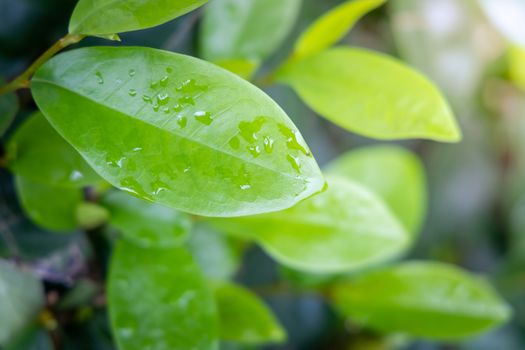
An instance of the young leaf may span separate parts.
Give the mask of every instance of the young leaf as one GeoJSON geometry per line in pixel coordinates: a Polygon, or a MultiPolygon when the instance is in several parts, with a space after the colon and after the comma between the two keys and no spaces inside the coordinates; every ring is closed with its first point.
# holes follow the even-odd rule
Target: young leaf
{"type": "Polygon", "coordinates": [[[5,262],[0,262],[0,346],[5,346],[17,336],[27,326],[36,319],[37,314],[44,305],[43,290],[41,283],[35,277],[29,273],[18,269],[5,262]]]}
{"type": "Polygon", "coordinates": [[[331,10],[314,22],[301,36],[297,42],[292,57],[298,59],[317,53],[335,44],[345,36],[362,16],[382,5],[387,0],[352,0],[347,1],[331,10]]]}
{"type": "Polygon", "coordinates": [[[94,47],[67,52],[55,57],[39,69],[32,82],[33,96],[45,115],[62,136],[72,144],[101,176],[116,187],[142,198],[195,214],[210,216],[232,216],[253,214],[284,209],[321,190],[324,184],[321,172],[296,127],[278,105],[261,91],[237,76],[206,62],[191,57],[145,48],[128,48],[94,47]]]}
{"type": "Polygon", "coordinates": [[[425,211],[426,203],[426,193],[425,176],[423,166],[416,156],[403,148],[391,146],[372,146],[349,152],[339,157],[327,166],[324,171],[352,179],[381,197],[400,221],[411,234],[415,235],[420,228],[425,211]]]}
{"type": "Polygon", "coordinates": [[[231,59],[227,60],[214,61],[214,63],[219,66],[229,71],[238,75],[246,80],[250,80],[253,75],[257,69],[259,64],[258,62],[253,60],[239,59],[231,59]]]}
{"type": "Polygon", "coordinates": [[[78,153],[54,130],[41,113],[35,113],[26,120],[23,125],[19,127],[9,141],[8,148],[8,160],[9,168],[16,174],[25,178],[51,185],[71,187],[81,187],[98,182],[100,178],[78,153]]]}
{"type": "Polygon", "coordinates": [[[202,57],[210,61],[237,60],[241,59],[259,62],[265,59],[279,47],[292,29],[298,14],[302,0],[213,0],[205,9],[201,30],[200,43],[202,57]]]}
{"type": "Polygon", "coordinates": [[[121,191],[112,191],[103,198],[103,204],[110,210],[110,223],[119,229],[127,240],[145,248],[150,247],[160,248],[175,247],[181,245],[187,237],[191,229],[192,223],[191,219],[188,215],[160,205],[147,202],[129,195],[121,191]]]}
{"type": "Polygon", "coordinates": [[[316,112],[342,127],[366,136],[381,139],[425,138],[441,141],[452,142],[458,141],[461,137],[457,124],[447,103],[433,84],[421,75],[388,56],[361,49],[338,47],[317,54],[296,62],[291,62],[281,69],[278,79],[294,88],[305,102],[316,112]]]}
{"type": "Polygon", "coordinates": [[[215,296],[217,304],[219,316],[219,330],[220,338],[224,340],[238,342],[248,344],[261,344],[273,342],[281,342],[286,339],[286,335],[285,331],[270,311],[257,296],[248,290],[238,285],[222,283],[215,288],[215,296]]]}
{"type": "Polygon", "coordinates": [[[511,80],[521,89],[525,92],[525,47],[513,46],[510,49],[508,54],[509,58],[509,75],[511,80]]]}
{"type": "Polygon", "coordinates": [[[142,350],[152,346],[157,350],[211,350],[216,348],[217,328],[217,312],[212,293],[188,253],[183,248],[161,249],[144,249],[121,240],[117,245],[111,264],[108,291],[110,317],[114,335],[120,350],[142,350]]]}
{"type": "Polygon", "coordinates": [[[112,34],[143,29],[153,27],[162,24],[193,10],[206,3],[207,0],[79,0],[72,15],[69,26],[69,34],[75,34],[90,35],[115,38],[112,34]]]}
{"type": "Polygon", "coordinates": [[[237,218],[212,220],[213,224],[227,232],[252,237],[260,242],[267,252],[283,264],[303,271],[320,272],[340,272],[360,268],[387,260],[403,251],[408,242],[408,234],[379,197],[350,180],[330,175],[328,179],[329,186],[327,191],[300,203],[287,210],[269,214],[237,218]]]}
{"type": "Polygon", "coordinates": [[[474,277],[455,267],[439,263],[413,262],[379,270],[362,276],[353,281],[344,282],[334,287],[333,294],[335,303],[344,315],[375,329],[387,332],[400,332],[420,337],[442,339],[465,337],[480,333],[503,323],[509,318],[510,312],[509,308],[485,281],[474,277]]]}
{"type": "Polygon", "coordinates": [[[76,212],[76,218],[79,226],[85,230],[89,230],[94,229],[103,225],[109,220],[110,215],[108,210],[100,205],[95,203],[89,202],[82,202],[77,205],[76,212]]]}
{"type": "MultiPolygon", "coordinates": [[[[18,101],[16,95],[13,93],[8,93],[0,96],[0,137],[2,137],[10,125],[16,114],[18,110],[18,101]]],[[[0,86],[4,85],[4,80],[0,78],[0,86]]]]}
{"type": "Polygon", "coordinates": [[[33,221],[44,228],[54,231],[67,231],[72,230],[78,227],[77,219],[77,207],[83,199],[83,194],[80,189],[60,187],[37,182],[21,176],[16,176],[15,181],[17,192],[22,206],[27,216],[33,221]]]}

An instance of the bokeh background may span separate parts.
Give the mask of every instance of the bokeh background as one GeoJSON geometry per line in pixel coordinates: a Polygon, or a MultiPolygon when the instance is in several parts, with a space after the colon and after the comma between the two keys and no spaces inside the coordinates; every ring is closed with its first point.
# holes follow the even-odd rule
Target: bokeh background
{"type": "MultiPolygon", "coordinates": [[[[480,6],[481,0],[390,0],[388,4],[366,16],[345,39],[345,44],[370,48],[396,56],[423,72],[440,87],[450,102],[462,127],[464,138],[460,144],[447,144],[416,140],[397,143],[415,151],[425,163],[429,196],[426,220],[418,242],[407,258],[428,259],[449,262],[486,275],[514,308],[514,319],[504,327],[476,338],[449,344],[392,338],[386,343],[373,333],[338,320],[332,310],[308,287],[318,282],[318,276],[307,276],[279,266],[255,246],[242,247],[204,226],[192,237],[192,244],[209,247],[196,259],[219,274],[234,274],[236,280],[250,287],[268,302],[289,333],[289,343],[267,349],[391,349],[430,350],[446,349],[483,350],[525,350],[525,93],[512,78],[511,69],[514,63],[511,46],[480,6]]],[[[75,232],[70,235],[58,235],[40,230],[25,219],[18,205],[10,174],[0,169],[0,256],[23,259],[45,280],[49,299],[75,293],[87,293],[91,297],[61,314],[64,349],[113,349],[101,290],[110,253],[109,234],[75,232]]],[[[64,34],[75,0],[0,0],[0,76],[11,77],[19,73],[42,52],[64,34]]],[[[321,166],[347,150],[379,142],[349,133],[317,116],[302,103],[290,88],[277,86],[265,89],[287,112],[302,132],[321,166]]],[[[198,56],[197,43],[201,11],[198,10],[159,27],[122,35],[122,44],[155,47],[198,56]]],[[[295,38],[312,20],[342,1],[332,0],[304,0],[302,11],[293,33],[283,47],[264,65],[261,75],[270,70],[288,55],[295,38]]],[[[11,131],[35,108],[28,91],[20,91],[21,110],[11,131]]],[[[516,15],[506,1],[491,1],[499,4],[502,18],[516,15]]],[[[44,334],[27,349],[48,349],[44,334]]],[[[89,38],[81,45],[116,45],[111,42],[89,38]]],[[[251,349],[231,344],[224,344],[224,349],[251,349]]]]}

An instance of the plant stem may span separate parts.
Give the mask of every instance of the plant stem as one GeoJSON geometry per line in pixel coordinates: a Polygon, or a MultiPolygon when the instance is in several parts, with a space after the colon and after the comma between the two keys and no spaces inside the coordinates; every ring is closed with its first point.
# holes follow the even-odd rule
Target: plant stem
{"type": "Polygon", "coordinates": [[[76,35],[68,34],[60,39],[31,64],[24,72],[13,80],[8,84],[0,88],[0,96],[9,92],[14,91],[21,88],[25,88],[29,87],[30,83],[30,79],[35,72],[39,68],[53,56],[65,48],[82,40],[86,36],[82,35],[76,35]]]}

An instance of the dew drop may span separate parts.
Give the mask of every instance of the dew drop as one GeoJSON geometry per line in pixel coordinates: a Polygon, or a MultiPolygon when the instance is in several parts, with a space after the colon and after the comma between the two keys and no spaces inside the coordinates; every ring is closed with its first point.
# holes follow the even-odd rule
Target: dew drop
{"type": "Polygon", "coordinates": [[[161,93],[157,95],[157,101],[159,105],[165,105],[169,102],[170,98],[168,94],[166,93],[161,93]]]}
{"type": "Polygon", "coordinates": [[[289,128],[283,124],[279,124],[279,129],[282,135],[285,136],[288,148],[301,151],[304,155],[310,156],[311,154],[309,150],[299,142],[297,131],[293,130],[289,128]]]}
{"type": "Polygon", "coordinates": [[[184,169],[184,173],[188,173],[191,169],[191,166],[188,167],[184,169]]]}
{"type": "Polygon", "coordinates": [[[247,190],[251,188],[251,185],[247,184],[243,184],[245,185],[240,185],[240,189],[243,190],[247,190]]]}
{"type": "Polygon", "coordinates": [[[256,158],[261,155],[261,151],[259,147],[260,146],[255,145],[253,146],[249,146],[248,149],[254,158],[256,158]]]}
{"type": "Polygon", "coordinates": [[[104,84],[104,79],[101,72],[99,71],[98,71],[94,74],[96,75],[98,84],[104,84]]]}
{"type": "Polygon", "coordinates": [[[260,130],[263,124],[265,123],[266,119],[265,117],[258,117],[251,122],[247,122],[243,121],[238,124],[238,128],[241,136],[249,143],[254,143],[258,138],[257,134],[260,130]]]}
{"type": "Polygon", "coordinates": [[[166,86],[167,86],[169,81],[169,77],[168,76],[164,76],[160,81],[160,85],[165,87],[166,86]]]}
{"type": "Polygon", "coordinates": [[[153,182],[150,184],[151,188],[151,195],[156,196],[157,196],[161,193],[169,189],[169,186],[164,182],[158,179],[157,180],[153,182]]]}
{"type": "Polygon", "coordinates": [[[130,69],[128,73],[129,76],[132,77],[136,75],[136,71],[134,69],[130,69]]]}
{"type": "Polygon", "coordinates": [[[134,89],[130,89],[128,92],[129,95],[133,97],[135,97],[137,95],[137,91],[134,89]]]}
{"type": "Polygon", "coordinates": [[[160,108],[159,104],[156,102],[153,104],[153,110],[156,112],[158,112],[160,108]]]}
{"type": "Polygon", "coordinates": [[[166,70],[167,73],[169,74],[173,72],[173,68],[169,67],[167,67],[166,70]]]}
{"type": "Polygon", "coordinates": [[[235,149],[239,149],[240,145],[240,141],[238,137],[236,135],[229,140],[229,144],[231,148],[235,149]]]}
{"type": "Polygon", "coordinates": [[[179,115],[178,117],[177,115],[177,123],[181,128],[185,128],[187,124],[187,118],[184,116],[179,115]]]}
{"type": "Polygon", "coordinates": [[[295,157],[290,154],[288,154],[287,157],[287,159],[291,165],[294,170],[296,170],[297,173],[301,173],[300,172],[301,165],[299,160],[298,157],[295,157]]]}
{"type": "Polygon", "coordinates": [[[169,114],[170,112],[170,108],[168,107],[163,107],[162,110],[165,114],[169,114]]]}
{"type": "Polygon", "coordinates": [[[194,116],[196,120],[202,123],[202,124],[209,125],[213,122],[213,120],[210,113],[206,111],[197,111],[199,112],[195,112],[194,116]]]}
{"type": "Polygon", "coordinates": [[[177,112],[178,112],[182,110],[182,106],[178,104],[177,104],[173,106],[173,110],[177,112]]]}
{"type": "Polygon", "coordinates": [[[189,96],[184,96],[178,99],[180,104],[184,104],[195,105],[195,102],[193,98],[189,96]]]}
{"type": "Polygon", "coordinates": [[[264,148],[266,152],[267,153],[271,153],[273,150],[274,140],[268,136],[267,135],[264,139],[264,148]]]}
{"type": "Polygon", "coordinates": [[[143,101],[148,102],[146,103],[151,103],[152,101],[151,97],[147,95],[143,95],[143,101]]]}
{"type": "Polygon", "coordinates": [[[150,86],[150,87],[154,89],[155,88],[156,88],[158,84],[159,83],[155,81],[151,83],[150,86]]]}

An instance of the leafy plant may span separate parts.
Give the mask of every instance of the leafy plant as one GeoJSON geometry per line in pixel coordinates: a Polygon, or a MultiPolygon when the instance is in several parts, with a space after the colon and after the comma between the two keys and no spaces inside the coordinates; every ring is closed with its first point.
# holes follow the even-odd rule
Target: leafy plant
{"type": "MultiPolygon", "coordinates": [[[[396,59],[367,49],[343,46],[333,47],[363,15],[384,4],[382,0],[350,0],[324,14],[300,35],[290,55],[270,70],[260,68],[290,34],[302,1],[214,0],[204,8],[199,43],[202,59],[145,47],[87,47],[56,54],[90,35],[118,41],[120,33],[157,26],[204,5],[205,0],[135,0],[129,1],[79,0],[71,18],[68,34],[41,56],[25,72],[0,89],[0,132],[5,133],[18,109],[14,90],[29,88],[39,110],[25,120],[9,139],[1,164],[14,173],[17,193],[26,215],[38,225],[53,232],[83,229],[114,247],[107,278],[107,301],[113,337],[119,349],[215,349],[220,340],[256,345],[286,340],[285,330],[255,294],[229,281],[238,263],[238,256],[250,242],[256,242],[274,259],[303,280],[316,275],[320,280],[309,286],[340,311],[340,315],[373,330],[427,338],[449,339],[477,334],[506,322],[511,311],[490,285],[453,266],[427,262],[389,264],[403,256],[416,241],[426,210],[425,172],[417,156],[398,146],[365,147],[343,155],[321,170],[298,128],[283,109],[262,89],[275,84],[287,84],[317,113],[348,131],[384,140],[419,138],[448,142],[459,141],[462,134],[444,97],[426,77],[396,59]]],[[[40,338],[39,327],[55,330],[54,306],[44,306],[42,285],[23,268],[2,261],[0,273],[0,345],[11,349],[25,337],[40,338]]],[[[82,318],[83,301],[103,292],[89,284],[88,293],[70,291],[68,302],[82,318]]]]}

